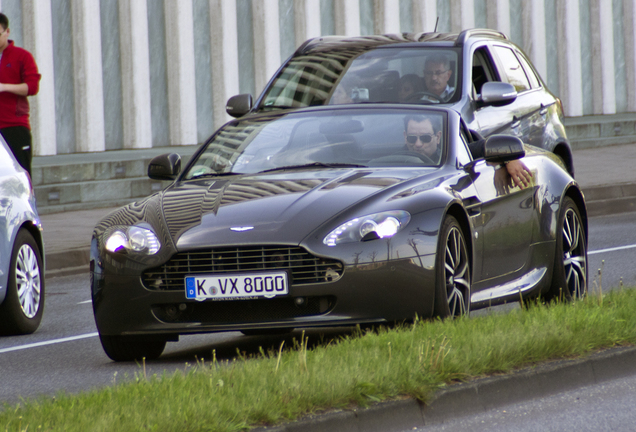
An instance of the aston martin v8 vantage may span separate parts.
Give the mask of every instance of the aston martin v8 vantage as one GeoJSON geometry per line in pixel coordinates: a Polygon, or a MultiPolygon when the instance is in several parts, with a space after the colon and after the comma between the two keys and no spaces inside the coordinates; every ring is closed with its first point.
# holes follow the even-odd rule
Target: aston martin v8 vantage
{"type": "Polygon", "coordinates": [[[474,309],[505,302],[579,298],[587,291],[587,215],[583,192],[555,154],[523,143],[516,137],[496,134],[485,139],[467,128],[458,112],[445,108],[369,104],[353,106],[322,106],[291,111],[250,115],[230,122],[218,130],[182,168],[178,154],[161,155],[152,160],[147,170],[151,179],[174,180],[165,190],[111,212],[94,227],[91,251],[91,287],[95,319],[104,351],[114,361],[159,357],[168,341],[177,341],[180,335],[238,330],[248,334],[297,328],[395,322],[420,317],[465,315],[474,309]],[[516,186],[505,167],[511,161],[520,161],[532,175],[529,186],[516,186]]]}

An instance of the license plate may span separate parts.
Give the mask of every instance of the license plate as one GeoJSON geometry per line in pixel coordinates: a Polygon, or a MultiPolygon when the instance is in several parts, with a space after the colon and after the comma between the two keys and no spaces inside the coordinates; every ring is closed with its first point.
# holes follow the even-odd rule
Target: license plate
{"type": "Polygon", "coordinates": [[[219,300],[228,299],[249,299],[262,297],[271,298],[276,296],[288,294],[287,272],[273,272],[271,273],[256,273],[247,275],[243,274],[225,274],[221,276],[188,276],[185,278],[186,290],[186,298],[198,300],[213,299],[219,300]]]}

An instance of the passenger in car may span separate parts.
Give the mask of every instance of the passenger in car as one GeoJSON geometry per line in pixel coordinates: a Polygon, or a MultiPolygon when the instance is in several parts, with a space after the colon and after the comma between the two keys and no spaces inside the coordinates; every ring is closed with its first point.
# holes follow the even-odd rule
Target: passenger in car
{"type": "Polygon", "coordinates": [[[446,102],[451,98],[455,91],[455,88],[450,86],[448,82],[452,74],[449,58],[443,54],[434,54],[427,57],[424,69],[424,80],[426,88],[426,91],[437,96],[441,102],[446,102]]]}
{"type": "Polygon", "coordinates": [[[400,102],[415,102],[419,92],[421,92],[421,78],[416,74],[406,74],[399,79],[398,83],[397,100],[400,102]]]}
{"type": "MultiPolygon", "coordinates": [[[[440,146],[442,134],[441,127],[441,123],[436,116],[418,115],[407,115],[404,119],[404,128],[405,146],[408,151],[416,152],[422,154],[430,159],[435,164],[439,163],[441,155],[441,146],[440,146]]],[[[499,181],[507,182],[511,182],[514,187],[524,188],[530,185],[532,177],[532,173],[522,161],[518,160],[512,160],[504,165],[510,179],[499,179],[499,181]]],[[[481,138],[469,143],[469,149],[474,160],[484,157],[484,149],[485,139],[481,138]]]]}
{"type": "Polygon", "coordinates": [[[441,155],[440,146],[442,132],[441,131],[441,123],[435,116],[415,115],[409,115],[404,118],[404,133],[406,150],[422,154],[430,159],[433,163],[438,163],[441,155]]]}

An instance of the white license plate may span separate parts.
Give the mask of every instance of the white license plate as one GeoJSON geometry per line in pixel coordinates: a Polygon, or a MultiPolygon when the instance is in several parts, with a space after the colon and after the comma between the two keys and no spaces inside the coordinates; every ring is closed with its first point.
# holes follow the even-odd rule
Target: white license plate
{"type": "Polygon", "coordinates": [[[213,299],[237,299],[256,298],[260,297],[271,298],[276,296],[288,294],[287,272],[273,272],[271,273],[255,273],[247,275],[243,274],[225,274],[222,276],[188,276],[185,278],[186,290],[186,298],[198,300],[213,299]]]}

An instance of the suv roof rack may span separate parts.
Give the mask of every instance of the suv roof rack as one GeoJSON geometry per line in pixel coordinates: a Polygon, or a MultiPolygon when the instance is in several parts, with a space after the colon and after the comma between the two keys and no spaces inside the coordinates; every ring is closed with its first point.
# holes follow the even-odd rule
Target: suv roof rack
{"type": "Polygon", "coordinates": [[[463,46],[466,41],[469,37],[476,36],[486,36],[491,37],[502,38],[507,40],[508,38],[504,33],[490,29],[477,28],[473,29],[468,29],[461,32],[457,38],[454,46],[463,46]]]}

